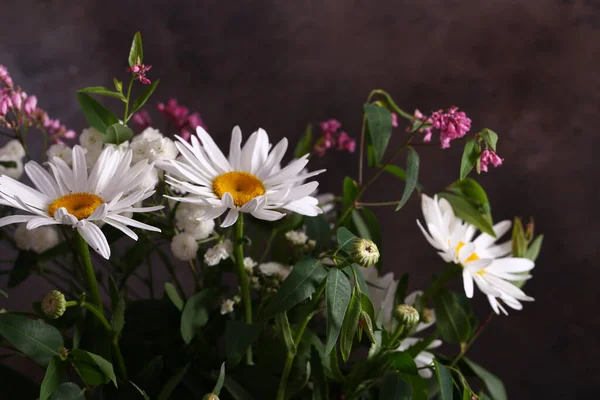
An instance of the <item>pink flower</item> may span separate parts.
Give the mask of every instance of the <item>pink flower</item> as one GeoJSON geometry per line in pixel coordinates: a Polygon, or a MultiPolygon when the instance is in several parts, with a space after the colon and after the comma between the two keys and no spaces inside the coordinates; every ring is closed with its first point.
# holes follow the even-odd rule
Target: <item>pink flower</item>
{"type": "Polygon", "coordinates": [[[151,118],[149,114],[146,110],[142,110],[134,114],[132,118],[133,120],[142,130],[147,128],[151,126],[152,122],[151,118]]]}
{"type": "Polygon", "coordinates": [[[433,127],[440,130],[440,140],[442,148],[449,148],[451,141],[462,137],[471,129],[471,119],[467,117],[464,112],[459,112],[457,107],[452,107],[445,112],[441,110],[434,112],[431,117],[433,127]]]}
{"type": "Polygon", "coordinates": [[[201,118],[199,113],[194,113],[190,115],[189,114],[188,121],[189,126],[195,130],[198,126],[204,127],[205,125],[202,119],[201,118]]]}
{"type": "Polygon", "coordinates": [[[68,139],[74,139],[76,136],[76,132],[72,130],[66,130],[65,134],[64,132],[64,137],[68,139]]]}
{"type": "Polygon", "coordinates": [[[2,65],[0,65],[0,80],[8,86],[12,86],[13,84],[12,78],[10,76],[6,67],[2,65]]]}
{"type": "Polygon", "coordinates": [[[129,68],[127,68],[127,71],[132,73],[134,74],[136,79],[138,79],[141,83],[146,84],[150,84],[151,82],[146,76],[147,71],[148,71],[153,67],[150,65],[145,65],[138,62],[136,64],[129,68]]]}
{"type": "Polygon", "coordinates": [[[396,114],[392,112],[391,115],[392,121],[392,125],[394,128],[398,127],[398,119],[397,114],[396,114]]]}
{"type": "Polygon", "coordinates": [[[37,96],[33,95],[28,97],[27,98],[24,105],[24,111],[26,115],[30,115],[36,111],[37,107],[37,96]]]}
{"type": "Polygon", "coordinates": [[[172,123],[183,138],[189,137],[190,134],[189,129],[195,130],[199,126],[206,127],[200,116],[200,114],[196,113],[189,114],[189,110],[186,106],[179,105],[177,99],[170,99],[166,105],[162,103],[158,104],[157,108],[163,115],[166,119],[172,123]]]}
{"type": "Polygon", "coordinates": [[[342,132],[339,134],[338,141],[338,149],[341,150],[345,150],[351,153],[355,152],[356,146],[356,141],[349,136],[346,132],[342,132]]]}
{"type": "Polygon", "coordinates": [[[331,120],[324,121],[320,123],[321,128],[323,132],[334,132],[338,131],[341,127],[341,123],[337,120],[333,119],[329,119],[331,120]]]}
{"type": "Polygon", "coordinates": [[[0,101],[0,115],[4,116],[8,112],[11,107],[12,109],[12,102],[9,96],[5,95],[4,95],[0,101]]]}
{"type": "Polygon", "coordinates": [[[411,126],[407,127],[405,131],[410,132],[418,126],[418,132],[424,133],[423,142],[430,142],[432,137],[432,126],[430,125],[423,127],[421,126],[432,123],[431,118],[425,116],[416,108],[413,115],[413,120],[411,126]]]}
{"type": "Polygon", "coordinates": [[[491,163],[494,167],[498,167],[502,165],[504,160],[499,157],[494,151],[487,149],[482,152],[480,160],[481,170],[488,173],[488,165],[491,163]]]}
{"type": "Polygon", "coordinates": [[[328,148],[336,148],[339,150],[346,151],[353,153],[356,148],[356,141],[349,136],[346,132],[340,132],[341,123],[335,119],[331,119],[326,121],[321,122],[320,125],[323,135],[317,141],[314,147],[315,153],[319,156],[324,156],[328,148]]]}

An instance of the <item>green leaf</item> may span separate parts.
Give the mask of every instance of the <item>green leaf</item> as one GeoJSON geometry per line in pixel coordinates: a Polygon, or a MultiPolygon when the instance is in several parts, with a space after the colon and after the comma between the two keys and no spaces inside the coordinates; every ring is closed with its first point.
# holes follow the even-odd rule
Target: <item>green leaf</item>
{"type": "Polygon", "coordinates": [[[116,307],[117,303],[120,301],[121,297],[120,292],[114,279],[111,274],[108,276],[109,290],[109,296],[111,300],[112,307],[116,307]]]}
{"type": "Polygon", "coordinates": [[[437,381],[440,388],[440,400],[453,400],[453,381],[452,376],[448,369],[437,361],[438,360],[434,359],[435,372],[437,381]]]}
{"type": "Polygon", "coordinates": [[[351,214],[353,222],[360,237],[372,240],[372,238],[368,228],[364,220],[358,210],[354,209],[351,214]]]}
{"type": "Polygon", "coordinates": [[[0,315],[0,334],[7,340],[17,349],[22,352],[38,364],[42,366],[46,366],[54,356],[59,355],[58,349],[65,346],[60,332],[54,327],[39,320],[35,320],[9,313],[4,313],[0,315]]]}
{"type": "Polygon", "coordinates": [[[525,236],[525,232],[520,218],[515,217],[513,222],[512,239],[512,250],[513,256],[520,258],[524,256],[527,250],[527,240],[525,236]]]}
{"type": "Polygon", "coordinates": [[[359,191],[358,187],[358,183],[349,177],[345,177],[343,185],[343,200],[342,204],[344,209],[348,209],[346,208],[353,206],[355,200],[358,195],[359,191]]]}
{"type": "Polygon", "coordinates": [[[412,400],[428,400],[428,394],[427,385],[425,381],[421,376],[417,374],[418,375],[404,376],[410,382],[412,389],[412,400]]]}
{"type": "Polygon", "coordinates": [[[131,67],[136,64],[138,60],[141,64],[143,61],[143,49],[141,33],[139,31],[135,33],[130,50],[128,60],[130,68],[131,67]]]}
{"type": "Polygon", "coordinates": [[[352,289],[347,276],[337,268],[331,268],[327,276],[326,290],[327,310],[327,318],[326,343],[325,354],[328,355],[334,349],[338,339],[346,311],[352,295],[352,289]]]}
{"type": "Polygon", "coordinates": [[[329,400],[329,387],[327,381],[324,364],[327,362],[325,358],[324,360],[316,347],[312,347],[311,351],[311,355],[310,362],[312,366],[313,384],[313,391],[312,400],[329,400]]]}
{"type": "Polygon", "coordinates": [[[489,201],[486,193],[482,186],[476,181],[470,178],[467,178],[463,180],[454,182],[450,188],[451,191],[463,197],[477,209],[490,223],[492,222],[491,209],[489,201]]]}
{"type": "MultiPolygon", "coordinates": [[[[254,400],[254,398],[240,385],[234,380],[229,376],[225,378],[224,386],[234,400],[254,400]]],[[[157,399],[160,400],[162,399],[157,399]]]]}
{"type": "Polygon", "coordinates": [[[419,158],[418,153],[411,148],[409,148],[409,153],[407,159],[407,175],[405,188],[403,194],[399,203],[396,209],[396,211],[400,210],[410,197],[416,186],[418,178],[419,170],[419,165],[420,161],[419,158]]]}
{"type": "Polygon", "coordinates": [[[311,124],[308,124],[304,134],[301,138],[296,145],[294,153],[295,158],[300,158],[304,155],[311,152],[312,146],[312,136],[313,129],[311,124]]]}
{"type": "Polygon", "coordinates": [[[181,323],[180,328],[183,340],[188,345],[194,337],[208,321],[209,317],[209,311],[214,307],[214,303],[218,290],[218,289],[212,288],[203,290],[190,297],[186,303],[181,316],[181,323]]]}
{"type": "Polygon", "coordinates": [[[489,393],[493,400],[507,400],[507,394],[504,385],[500,379],[482,367],[466,357],[463,357],[463,360],[484,383],[489,393]]]}
{"type": "Polygon", "coordinates": [[[539,255],[543,241],[544,237],[543,235],[538,235],[536,238],[529,247],[525,253],[524,257],[533,261],[536,261],[539,255]]]}
{"type": "Polygon", "coordinates": [[[111,322],[112,328],[115,334],[118,335],[121,333],[125,324],[125,302],[122,297],[117,303],[114,309],[111,322]]]}
{"type": "Polygon", "coordinates": [[[498,135],[493,131],[487,128],[486,128],[479,132],[479,135],[485,142],[493,151],[496,151],[496,147],[498,139],[498,135]]]}
{"type": "Polygon", "coordinates": [[[448,200],[452,207],[456,216],[464,221],[473,225],[481,231],[487,233],[493,237],[496,237],[491,223],[468,201],[462,197],[454,194],[444,193],[440,193],[439,196],[448,200]]]}
{"type": "Polygon", "coordinates": [[[128,382],[140,393],[140,394],[144,399],[145,400],[151,400],[149,396],[148,396],[146,392],[133,382],[131,381],[128,382]]]}
{"type": "Polygon", "coordinates": [[[296,346],[294,340],[293,335],[286,311],[275,315],[275,322],[278,329],[282,335],[288,351],[295,354],[296,352],[296,346]]]}
{"type": "Polygon", "coordinates": [[[83,391],[75,383],[71,382],[67,382],[60,385],[52,395],[49,400],[85,400],[85,396],[83,391]]]}
{"type": "Polygon", "coordinates": [[[394,368],[398,372],[407,374],[412,375],[418,375],[418,370],[413,358],[409,352],[403,351],[395,351],[388,354],[386,358],[386,363],[394,368]]]}
{"type": "Polygon", "coordinates": [[[15,261],[12,269],[10,272],[8,281],[7,285],[9,288],[13,288],[17,286],[27,279],[31,272],[32,267],[35,267],[37,263],[37,254],[32,251],[20,251],[15,261]]]}
{"type": "Polygon", "coordinates": [[[342,270],[345,273],[349,276],[353,276],[354,277],[352,270],[353,269],[356,276],[358,280],[359,281],[354,283],[359,286],[361,292],[364,293],[368,293],[368,287],[366,282],[362,274],[362,267],[361,267],[357,264],[351,264],[353,265],[347,267],[342,270]]]}
{"type": "Polygon", "coordinates": [[[121,100],[125,100],[125,98],[121,92],[119,91],[113,91],[105,87],[100,86],[97,86],[93,87],[89,87],[79,90],[79,92],[87,93],[91,93],[110,97],[117,98],[121,100]]]}
{"type": "Polygon", "coordinates": [[[366,311],[361,311],[360,317],[361,327],[360,329],[365,331],[371,343],[376,343],[376,339],[374,333],[373,322],[373,318],[370,317],[369,313],[365,312],[366,311]]]}
{"type": "Polygon", "coordinates": [[[391,400],[410,400],[413,398],[412,393],[412,389],[410,384],[398,374],[394,372],[389,372],[384,375],[380,391],[380,399],[391,400]]]}
{"type": "Polygon", "coordinates": [[[17,168],[17,163],[14,161],[0,161],[0,166],[1,166],[5,168],[11,169],[17,168]]]}
{"type": "Polygon", "coordinates": [[[251,325],[246,324],[244,321],[236,320],[227,320],[225,331],[225,341],[227,361],[231,368],[238,364],[247,350],[256,340],[264,327],[261,323],[255,323],[251,325]]]}
{"type": "Polygon", "coordinates": [[[339,227],[336,234],[338,246],[345,252],[350,255],[351,249],[351,242],[356,236],[345,227],[339,227]]]}
{"type": "Polygon", "coordinates": [[[467,177],[467,176],[472,170],[474,168],[481,153],[478,143],[474,140],[470,138],[465,144],[462,157],[460,171],[460,178],[461,180],[467,177]]]}
{"type": "Polygon", "coordinates": [[[437,325],[440,330],[445,341],[456,344],[466,342],[470,335],[471,331],[469,316],[460,305],[455,295],[445,290],[441,290],[434,298],[434,302],[436,315],[437,325]]]}
{"type": "Polygon", "coordinates": [[[103,138],[104,143],[118,145],[130,139],[133,135],[133,131],[128,127],[118,122],[114,124],[107,127],[106,132],[103,138]]]}
{"type": "Polygon", "coordinates": [[[7,298],[8,298],[8,294],[3,290],[0,289],[0,294],[1,294],[7,298]]]}
{"type": "Polygon", "coordinates": [[[40,396],[39,400],[47,400],[55,391],[59,386],[61,382],[64,369],[60,357],[56,356],[50,360],[46,372],[40,388],[40,396]]]}
{"type": "Polygon", "coordinates": [[[169,400],[172,393],[181,382],[183,378],[187,372],[190,366],[190,362],[183,367],[184,368],[179,369],[175,375],[170,378],[165,384],[159,394],[156,400],[169,400]]]}
{"type": "Polygon", "coordinates": [[[366,312],[372,320],[375,320],[375,311],[374,306],[371,300],[368,295],[368,292],[362,292],[360,293],[360,297],[361,307],[362,311],[366,312]]]}
{"type": "Polygon", "coordinates": [[[147,87],[134,102],[130,115],[132,115],[142,108],[151,96],[155,90],[160,81],[159,79],[154,81],[150,84],[145,86],[147,87]]]}
{"type": "Polygon", "coordinates": [[[358,326],[361,310],[361,306],[359,298],[357,296],[355,291],[352,292],[351,298],[346,311],[341,330],[340,343],[340,349],[344,363],[348,360],[351,352],[354,339],[358,326]]]}
{"type": "Polygon", "coordinates": [[[403,304],[405,303],[405,299],[407,295],[408,287],[409,276],[408,273],[404,273],[399,281],[399,282],[396,289],[395,298],[395,303],[398,304],[403,304]]]}
{"type": "Polygon", "coordinates": [[[108,361],[102,357],[96,354],[80,349],[74,349],[70,351],[70,355],[75,361],[75,363],[80,362],[96,366],[101,372],[105,376],[104,383],[112,381],[116,388],[118,386],[116,377],[114,372],[113,365],[108,361]]]}
{"type": "Polygon", "coordinates": [[[214,389],[213,387],[212,393],[216,395],[216,396],[220,396],[219,395],[224,383],[226,375],[224,374],[226,373],[225,366],[225,362],[221,364],[221,366],[219,376],[216,383],[214,389]]]}
{"type": "Polygon", "coordinates": [[[173,284],[169,282],[165,282],[164,289],[165,287],[165,292],[171,301],[179,311],[182,311],[184,307],[184,302],[182,298],[180,296],[177,290],[173,284]]]}
{"type": "Polygon", "coordinates": [[[113,83],[115,87],[116,91],[119,91],[117,92],[122,93],[122,82],[118,80],[115,78],[113,78],[113,83]]]}
{"type": "Polygon", "coordinates": [[[327,272],[323,266],[318,260],[308,257],[304,257],[295,265],[290,274],[284,281],[282,285],[273,296],[270,301],[265,310],[265,318],[269,319],[278,313],[284,312],[311,296],[326,277],[327,272]]]}
{"type": "Polygon", "coordinates": [[[314,217],[305,217],[304,220],[306,227],[306,232],[308,237],[316,241],[318,248],[325,247],[329,244],[330,230],[329,224],[323,215],[319,215],[314,217]]]}
{"type": "Polygon", "coordinates": [[[106,133],[108,127],[119,122],[117,116],[107,109],[100,103],[87,94],[78,91],[77,95],[77,99],[89,125],[102,133],[106,133]]]}
{"type": "Polygon", "coordinates": [[[379,164],[384,154],[391,136],[392,130],[392,118],[390,112],[385,108],[372,104],[365,104],[364,107],[365,117],[367,122],[368,132],[374,152],[374,158],[375,164],[379,164]]]}

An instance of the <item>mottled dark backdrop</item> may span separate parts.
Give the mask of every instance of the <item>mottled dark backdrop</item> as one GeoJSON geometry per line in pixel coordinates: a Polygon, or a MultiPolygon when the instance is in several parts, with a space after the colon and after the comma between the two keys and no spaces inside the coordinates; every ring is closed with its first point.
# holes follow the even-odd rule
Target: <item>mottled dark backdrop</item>
{"type": "MultiPolygon", "coordinates": [[[[239,123],[246,134],[260,126],[276,137],[298,138],[306,123],[336,117],[352,135],[359,132],[361,105],[370,89],[378,86],[391,92],[402,108],[428,110],[457,104],[473,118],[473,128],[491,127],[502,136],[499,149],[506,165],[481,178],[490,196],[496,219],[518,215],[535,217],[538,230],[546,234],[545,247],[526,291],[537,299],[522,311],[494,319],[488,331],[472,348],[472,357],[504,378],[512,399],[596,399],[600,390],[599,353],[597,308],[599,200],[597,159],[600,74],[600,0],[442,1],[210,1],[82,1],[4,0],[0,33],[0,60],[28,92],[37,94],[42,106],[78,131],[86,125],[75,100],[76,88],[101,84],[109,86],[112,76],[122,76],[130,40],[136,29],[144,33],[145,61],[154,65],[150,76],[162,78],[155,100],[173,96],[201,113],[212,134],[222,134],[218,142],[225,145],[232,125],[239,123]]],[[[420,288],[442,265],[413,223],[420,211],[414,198],[402,213],[379,212],[387,223],[384,247],[402,252],[394,264],[389,257],[385,269],[411,273],[411,288],[420,288]]],[[[430,194],[457,177],[461,145],[446,151],[432,148],[422,151],[422,181],[430,194]]],[[[324,190],[339,192],[343,175],[356,175],[356,155],[333,154],[320,162],[331,169],[320,178],[324,190]]],[[[1,303],[7,308],[26,307],[42,290],[34,279],[1,303]]],[[[381,179],[369,200],[386,200],[399,197],[403,186],[390,179],[381,179]]],[[[485,298],[478,294],[473,302],[481,316],[489,310],[485,298]]],[[[401,142],[401,130],[393,140],[401,142]]]]}

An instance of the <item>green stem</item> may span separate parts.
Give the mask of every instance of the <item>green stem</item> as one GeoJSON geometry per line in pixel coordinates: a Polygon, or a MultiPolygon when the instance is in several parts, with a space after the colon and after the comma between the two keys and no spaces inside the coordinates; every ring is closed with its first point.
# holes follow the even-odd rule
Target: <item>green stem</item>
{"type": "Polygon", "coordinates": [[[421,298],[421,303],[424,305],[438,293],[444,286],[446,282],[452,278],[457,275],[462,271],[461,267],[453,263],[449,263],[447,267],[443,272],[441,276],[436,279],[431,285],[424,293],[421,298]]]}
{"type": "Polygon", "coordinates": [[[103,326],[109,333],[112,332],[112,327],[104,315],[96,306],[85,301],[81,301],[83,302],[80,302],[80,306],[84,308],[93,314],[103,326]]]}
{"type": "Polygon", "coordinates": [[[462,346],[460,353],[457,355],[450,365],[450,367],[455,367],[456,365],[468,351],[473,344],[480,335],[491,320],[495,312],[490,312],[490,313],[484,322],[477,330],[469,342],[464,346],[462,346]]]}
{"type": "Polygon", "coordinates": [[[399,200],[395,200],[395,201],[375,202],[356,202],[356,205],[359,206],[375,207],[380,206],[389,206],[396,205],[401,201],[399,200]]]}
{"type": "MultiPolygon", "coordinates": [[[[234,234],[234,253],[242,297],[244,305],[245,319],[246,324],[251,325],[252,323],[252,307],[250,293],[249,281],[244,264],[243,241],[243,214],[239,213],[235,227],[234,234]]],[[[252,356],[252,349],[250,345],[247,351],[246,358],[247,365],[253,365],[252,356]]]]}
{"type": "Polygon", "coordinates": [[[288,352],[284,366],[279,386],[276,400],[285,400],[285,393],[287,384],[295,356],[295,354],[291,352],[288,352]]]}
{"type": "Polygon", "coordinates": [[[92,303],[92,304],[96,306],[101,313],[103,310],[103,305],[98,286],[94,269],[92,263],[88,245],[81,235],[76,231],[74,237],[78,254],[79,254],[85,285],[92,303]]]}
{"type": "Polygon", "coordinates": [[[278,234],[278,229],[273,229],[267,241],[266,246],[263,252],[259,261],[259,264],[263,263],[271,248],[273,240],[275,239],[277,232],[278,234]]]}
{"type": "Polygon", "coordinates": [[[131,91],[134,80],[134,78],[133,77],[130,81],[127,92],[126,100],[125,111],[123,120],[123,124],[126,125],[129,119],[128,113],[129,111],[129,106],[131,91]]]}
{"type": "Polygon", "coordinates": [[[194,260],[189,260],[189,265],[191,270],[194,277],[195,282],[196,286],[196,290],[200,290],[201,286],[202,287],[199,274],[198,273],[195,262],[195,258],[194,260]]]}

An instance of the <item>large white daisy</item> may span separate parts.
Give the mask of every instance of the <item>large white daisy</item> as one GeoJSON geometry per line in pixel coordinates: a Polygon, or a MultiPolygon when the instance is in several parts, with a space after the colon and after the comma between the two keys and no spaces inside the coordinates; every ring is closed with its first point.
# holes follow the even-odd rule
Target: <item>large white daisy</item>
{"type": "Polygon", "coordinates": [[[164,206],[144,207],[133,207],[133,205],[151,196],[154,192],[142,188],[136,189],[138,179],[154,167],[145,160],[131,166],[132,151],[121,152],[110,146],[104,149],[89,174],[86,164],[85,151],[82,147],[76,145],[73,149],[72,169],[63,159],[55,157],[48,163],[53,175],[33,160],[25,164],[25,171],[35,188],[30,187],[7,176],[0,176],[0,203],[28,212],[31,215],[14,215],[0,218],[0,226],[16,223],[27,223],[27,229],[34,229],[41,226],[64,224],[76,229],[92,248],[106,259],[110,258],[110,248],[106,238],[97,224],[105,223],[117,228],[136,241],[137,236],[128,226],[159,232],[158,228],[145,224],[123,215],[129,213],[158,211],[164,206]]]}
{"type": "Polygon", "coordinates": [[[160,162],[158,165],[169,173],[166,180],[174,189],[182,193],[189,193],[184,197],[169,197],[175,200],[206,206],[200,220],[214,219],[229,211],[220,226],[227,227],[235,223],[240,212],[249,213],[259,219],[271,221],[278,220],[286,214],[282,211],[290,211],[309,216],[314,216],[323,212],[318,206],[318,200],[310,195],[318,186],[318,182],[299,183],[325,171],[320,170],[309,173],[302,172],[308,161],[308,155],[293,161],[282,169],[280,164],[288,145],[287,139],[283,139],[271,149],[268,136],[264,130],[260,129],[249,137],[243,147],[241,130],[236,126],[232,133],[229,156],[224,155],[207,132],[198,126],[197,136],[191,135],[191,144],[179,137],[176,145],[182,157],[180,159],[160,162]]]}

